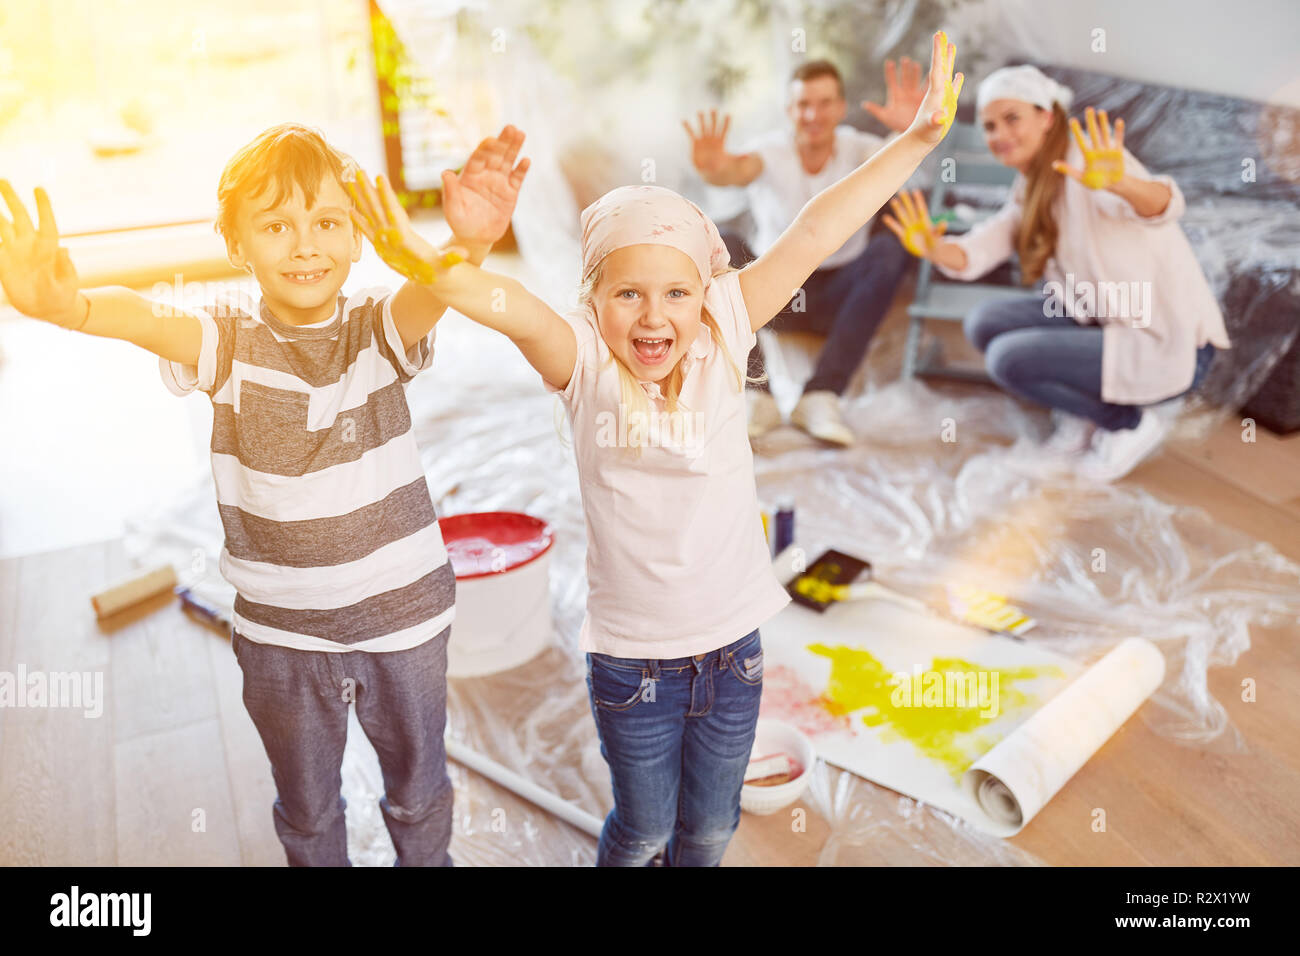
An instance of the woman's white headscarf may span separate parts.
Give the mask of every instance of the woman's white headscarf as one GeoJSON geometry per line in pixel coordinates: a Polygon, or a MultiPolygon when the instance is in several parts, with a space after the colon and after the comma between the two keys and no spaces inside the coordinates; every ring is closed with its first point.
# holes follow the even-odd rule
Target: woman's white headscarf
{"type": "Polygon", "coordinates": [[[1021,100],[1051,111],[1054,102],[1058,102],[1067,113],[1073,99],[1073,91],[1047,76],[1031,64],[1000,68],[985,78],[978,89],[976,107],[976,117],[982,116],[986,103],[1001,99],[1021,100]]]}

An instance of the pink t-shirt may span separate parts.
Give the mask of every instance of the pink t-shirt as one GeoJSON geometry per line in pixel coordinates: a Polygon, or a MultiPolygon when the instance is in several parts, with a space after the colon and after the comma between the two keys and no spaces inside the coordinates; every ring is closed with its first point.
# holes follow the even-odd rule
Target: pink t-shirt
{"type": "MultiPolygon", "coordinates": [[[[789,603],[789,596],[775,577],[763,532],[747,430],[746,403],[730,361],[705,324],[682,360],[684,379],[678,414],[670,417],[657,383],[643,383],[654,416],[644,419],[622,408],[619,371],[589,309],[579,307],[565,316],[577,337],[577,358],[570,381],[561,394],[571,421],[588,537],[587,566],[589,594],[579,649],[627,658],[668,659],[702,654],[734,642],[760,626],[789,603]],[[650,438],[638,455],[627,447],[627,436],[638,428],[650,438]]],[[[755,338],[740,290],[739,272],[714,277],[704,298],[733,361],[743,370],[755,338]]]]}

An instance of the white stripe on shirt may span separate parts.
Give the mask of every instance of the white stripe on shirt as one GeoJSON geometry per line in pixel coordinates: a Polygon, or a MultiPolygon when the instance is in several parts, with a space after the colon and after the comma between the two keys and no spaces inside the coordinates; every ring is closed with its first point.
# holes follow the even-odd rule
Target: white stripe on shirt
{"type": "Polygon", "coordinates": [[[338,565],[297,568],[236,558],[223,551],[220,567],[224,577],[250,602],[292,610],[325,610],[350,606],[373,596],[407,586],[446,564],[448,558],[437,521],[381,547],[362,558],[338,565]]]}

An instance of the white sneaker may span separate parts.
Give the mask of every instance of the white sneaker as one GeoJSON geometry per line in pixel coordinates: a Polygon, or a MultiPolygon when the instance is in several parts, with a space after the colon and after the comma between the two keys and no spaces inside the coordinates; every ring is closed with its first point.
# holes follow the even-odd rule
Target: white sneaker
{"type": "Polygon", "coordinates": [[[778,405],[770,392],[760,389],[750,389],[750,398],[748,432],[750,439],[760,439],[782,423],[782,418],[778,405]]]}
{"type": "Polygon", "coordinates": [[[828,390],[816,390],[803,394],[791,415],[791,422],[819,440],[847,447],[854,444],[855,436],[841,418],[839,395],[828,390]]]}
{"type": "Polygon", "coordinates": [[[1080,473],[1095,481],[1108,483],[1120,479],[1132,471],[1144,459],[1159,447],[1170,426],[1149,409],[1144,409],[1139,423],[1135,428],[1112,431],[1100,428],[1096,431],[1090,451],[1084,455],[1079,464],[1080,473]]]}
{"type": "Polygon", "coordinates": [[[1055,426],[1049,438],[1041,445],[1044,450],[1060,456],[1072,456],[1082,454],[1089,449],[1097,426],[1088,419],[1054,409],[1051,416],[1055,426]]]}

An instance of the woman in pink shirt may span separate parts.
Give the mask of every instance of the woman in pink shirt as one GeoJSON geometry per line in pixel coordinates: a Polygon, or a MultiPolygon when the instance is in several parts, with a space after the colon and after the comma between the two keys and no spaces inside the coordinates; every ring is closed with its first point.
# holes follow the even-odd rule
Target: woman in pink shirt
{"type": "Polygon", "coordinates": [[[583,211],[580,306],[562,317],[512,279],[460,262],[452,264],[415,234],[386,186],[382,204],[366,186],[359,223],[386,261],[421,280],[446,306],[507,335],[568,407],[587,529],[588,603],[578,646],[586,652],[591,703],[616,802],[605,822],[597,852],[597,865],[717,865],[739,821],[741,788],[753,743],[762,688],[763,656],[758,627],[790,601],[774,574],[762,530],[748,434],[742,365],[760,329],[784,307],[791,294],[898,190],[951,125],[963,77],[951,74],[956,49],[936,33],[928,89],[911,127],[860,166],[813,198],[767,252],[741,271],[733,270],[717,228],[696,206],[670,190],[648,185],[616,188],[583,211]]]}
{"type": "Polygon", "coordinates": [[[1123,120],[1112,131],[1106,113],[1087,109],[1088,140],[1075,119],[1066,120],[1072,92],[1029,65],[996,70],[980,86],[976,107],[991,151],[1001,162],[1020,171],[1004,208],[964,236],[943,240],[943,225],[933,226],[921,194],[900,194],[885,221],[908,249],[954,279],[975,280],[1015,253],[1026,285],[1042,281],[1043,298],[988,300],[965,318],[966,335],[985,355],[989,375],[1007,390],[1053,409],[1058,425],[1048,444],[1079,472],[1098,481],[1117,481],[1160,445],[1168,426],[1148,407],[1192,390],[1203,380],[1216,349],[1230,347],[1219,306],[1177,221],[1184,208],[1183,194],[1169,176],[1152,176],[1123,145],[1123,120]]]}

